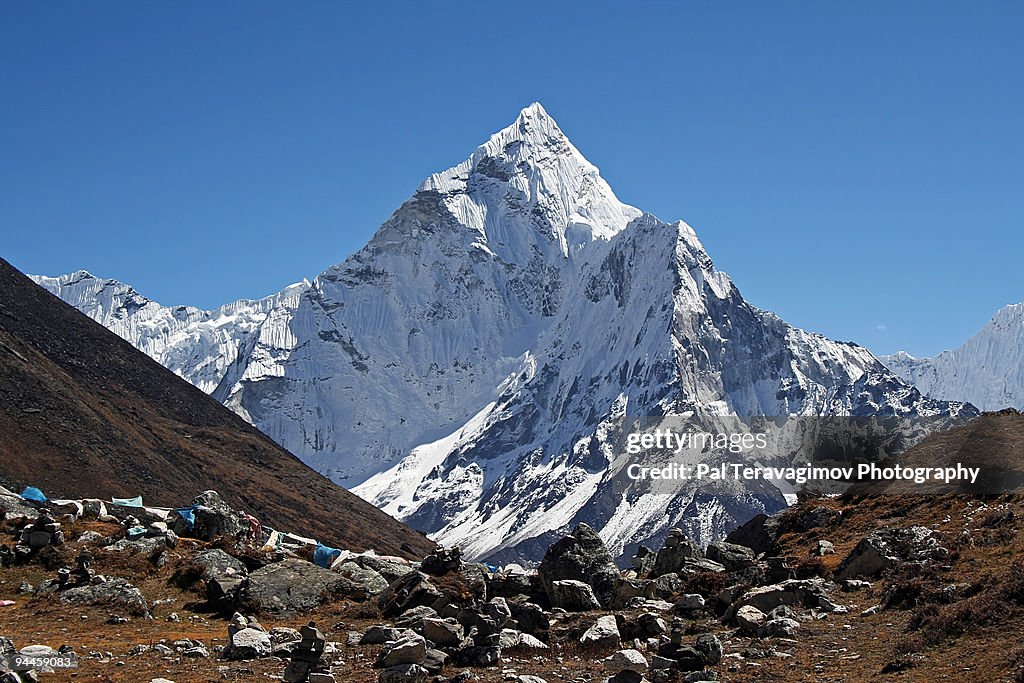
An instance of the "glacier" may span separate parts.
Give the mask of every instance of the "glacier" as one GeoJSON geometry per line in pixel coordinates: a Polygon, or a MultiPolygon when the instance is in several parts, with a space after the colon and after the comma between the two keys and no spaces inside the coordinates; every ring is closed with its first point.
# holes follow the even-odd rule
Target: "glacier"
{"type": "Polygon", "coordinates": [[[932,399],[894,373],[865,348],[800,330],[746,302],[727,274],[718,270],[689,224],[665,221],[622,202],[542,107],[535,102],[458,166],[429,176],[358,252],[315,277],[263,299],[236,302],[212,311],[158,305],[121,283],[82,272],[34,280],[230,407],[318,471],[441,542],[462,545],[469,556],[503,561],[537,559],[554,537],[583,520],[597,528],[614,552],[627,555],[640,543],[657,543],[669,527],[680,526],[699,542],[713,541],[758,512],[774,512],[787,504],[781,490],[761,482],[730,482],[657,491],[628,480],[614,447],[615,431],[629,415],[690,415],[712,426],[731,416],[866,415],[969,417],[976,412],[971,405],[932,399]]]}

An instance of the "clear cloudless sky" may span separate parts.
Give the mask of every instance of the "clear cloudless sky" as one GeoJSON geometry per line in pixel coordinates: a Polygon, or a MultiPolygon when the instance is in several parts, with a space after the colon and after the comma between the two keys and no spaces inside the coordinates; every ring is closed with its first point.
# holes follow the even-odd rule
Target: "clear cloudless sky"
{"type": "Polygon", "coordinates": [[[212,307],[238,298],[263,296],[339,262],[361,246],[427,174],[456,164],[533,100],[540,101],[623,200],[668,220],[682,218],[694,226],[719,268],[730,273],[747,298],[796,325],[886,353],[902,349],[924,356],[960,344],[1004,304],[1024,300],[1024,10],[1022,2],[515,2],[96,2],[0,2],[0,255],[29,273],[57,274],[82,268],[127,282],[160,303],[212,307]]]}

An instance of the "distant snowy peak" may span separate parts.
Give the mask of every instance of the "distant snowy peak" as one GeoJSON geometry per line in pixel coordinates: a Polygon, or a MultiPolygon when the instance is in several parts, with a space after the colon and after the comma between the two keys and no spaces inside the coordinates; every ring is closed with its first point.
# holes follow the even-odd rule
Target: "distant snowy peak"
{"type": "Polygon", "coordinates": [[[115,280],[97,277],[84,270],[56,277],[29,276],[38,284],[128,341],[148,355],[207,393],[213,393],[224,379],[229,367],[237,361],[239,352],[253,338],[275,310],[294,308],[298,298],[311,284],[304,280],[289,286],[279,292],[259,300],[240,300],[209,311],[191,306],[164,306],[140,294],[131,286],[115,280]]]}
{"type": "Polygon", "coordinates": [[[1008,407],[1024,409],[1024,302],[1005,306],[977,333],[956,349],[945,351],[932,358],[916,358],[904,352],[882,357],[883,362],[894,372],[918,387],[925,394],[943,399],[968,401],[984,410],[997,410],[1008,407]]]}
{"type": "Polygon", "coordinates": [[[542,254],[553,248],[562,256],[569,256],[593,240],[606,240],[624,228],[641,211],[619,201],[596,168],[575,147],[538,102],[522,111],[512,125],[496,133],[464,162],[443,172],[433,174],[420,185],[417,193],[437,193],[451,213],[464,225],[477,229],[491,251],[506,260],[518,262],[531,254],[520,247],[537,247],[542,254]]]}

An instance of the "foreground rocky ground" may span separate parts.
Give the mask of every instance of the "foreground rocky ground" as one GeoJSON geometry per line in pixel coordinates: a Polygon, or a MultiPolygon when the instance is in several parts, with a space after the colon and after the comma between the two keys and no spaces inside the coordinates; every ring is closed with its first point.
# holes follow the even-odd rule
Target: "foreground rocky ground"
{"type": "Polygon", "coordinates": [[[342,554],[328,570],[311,563],[311,548],[258,549],[247,540],[234,512],[208,492],[194,526],[140,519],[128,509],[99,510],[93,505],[41,511],[5,497],[0,598],[0,633],[16,646],[66,646],[80,657],[78,669],[40,674],[44,680],[155,681],[261,680],[412,681],[677,681],[1024,680],[1024,649],[1014,637],[1024,622],[1024,571],[1018,530],[1024,507],[1017,497],[851,497],[805,501],[778,517],[755,519],[722,543],[702,550],[675,532],[654,552],[639,551],[631,571],[619,572],[597,535],[584,525],[551,547],[535,574],[511,568],[495,573],[441,548],[418,564],[371,554],[342,554]]]}

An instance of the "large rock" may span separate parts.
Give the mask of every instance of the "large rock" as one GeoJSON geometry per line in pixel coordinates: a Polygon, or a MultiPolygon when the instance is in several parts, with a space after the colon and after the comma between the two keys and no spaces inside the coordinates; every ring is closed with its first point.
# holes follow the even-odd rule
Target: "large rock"
{"type": "Polygon", "coordinates": [[[410,566],[397,561],[379,557],[374,555],[361,555],[356,557],[352,560],[362,568],[372,570],[384,578],[389,584],[415,570],[410,566]]]}
{"type": "Polygon", "coordinates": [[[5,518],[10,519],[19,518],[27,520],[34,520],[38,518],[40,514],[38,510],[28,504],[18,496],[0,496],[0,518],[5,518]]]}
{"type": "Polygon", "coordinates": [[[739,571],[755,565],[756,556],[753,550],[747,547],[727,542],[722,542],[708,545],[705,554],[706,558],[722,565],[729,572],[739,571]]]}
{"type": "Polygon", "coordinates": [[[793,637],[799,627],[799,623],[791,618],[783,617],[771,619],[765,623],[761,630],[761,635],[768,637],[793,637]]]}
{"type": "Polygon", "coordinates": [[[216,491],[208,490],[197,496],[193,501],[195,518],[191,535],[202,540],[211,541],[219,537],[224,536],[234,539],[238,537],[247,530],[247,524],[241,514],[230,507],[216,491]]]}
{"type": "Polygon", "coordinates": [[[463,637],[463,627],[453,620],[447,620],[436,618],[426,618],[422,620],[423,628],[423,634],[426,639],[435,645],[442,647],[458,645],[463,637]]]}
{"type": "Polygon", "coordinates": [[[149,616],[149,609],[145,598],[139,589],[124,579],[118,578],[101,583],[72,588],[60,593],[60,601],[67,604],[78,605],[103,605],[126,611],[134,616],[149,616]]]}
{"type": "Polygon", "coordinates": [[[835,573],[835,578],[840,581],[861,576],[875,576],[901,562],[915,561],[920,562],[936,559],[943,559],[948,556],[948,552],[940,543],[935,533],[926,527],[916,526],[902,529],[885,529],[873,532],[863,539],[858,544],[840,564],[835,573]]]}
{"type": "Polygon", "coordinates": [[[726,538],[726,542],[750,548],[757,555],[768,553],[772,551],[778,539],[780,532],[780,515],[769,516],[762,513],[755,516],[744,524],[730,532],[726,538]]]}
{"type": "Polygon", "coordinates": [[[380,595],[388,588],[388,581],[374,570],[364,568],[353,562],[346,562],[332,570],[351,580],[355,587],[355,591],[350,597],[357,600],[365,600],[380,595]]]}
{"type": "Polygon", "coordinates": [[[257,610],[272,614],[289,615],[314,609],[320,605],[352,592],[354,587],[351,581],[345,577],[300,559],[286,559],[261,568],[251,573],[243,592],[244,600],[257,610]]]}
{"type": "Polygon", "coordinates": [[[624,609],[629,602],[636,598],[652,599],[658,595],[658,587],[656,581],[651,580],[619,578],[616,585],[615,594],[610,608],[616,610],[624,609]]]}
{"type": "Polygon", "coordinates": [[[744,605],[736,611],[735,619],[741,631],[748,632],[757,632],[765,623],[767,618],[764,612],[757,608],[751,605],[744,605]]]}
{"type": "Polygon", "coordinates": [[[688,561],[702,560],[704,556],[700,548],[684,535],[680,529],[674,528],[669,530],[664,547],[658,551],[650,576],[656,577],[671,573],[677,573],[681,571],[688,561]]]}
{"type": "Polygon", "coordinates": [[[565,537],[550,546],[538,568],[538,576],[550,600],[553,582],[571,580],[587,583],[592,587],[595,595],[602,606],[610,606],[613,600],[619,573],[613,557],[596,531],[586,524],[580,523],[570,536],[565,537]]]}
{"type": "Polygon", "coordinates": [[[221,549],[217,548],[200,552],[194,557],[193,562],[199,569],[201,579],[208,582],[215,579],[228,578],[244,578],[248,573],[244,564],[221,549]]]}
{"type": "Polygon", "coordinates": [[[731,607],[734,615],[739,608],[746,606],[752,606],[763,612],[769,612],[779,606],[799,606],[811,608],[825,608],[834,607],[828,597],[824,579],[815,578],[803,580],[792,579],[776,584],[753,588],[744,593],[731,607]]]}
{"type": "Polygon", "coordinates": [[[588,611],[594,609],[600,609],[601,605],[592,588],[589,584],[576,580],[555,580],[548,589],[548,595],[552,606],[574,612],[588,611]]]}
{"type": "Polygon", "coordinates": [[[694,648],[703,655],[706,662],[710,665],[717,665],[722,659],[724,652],[724,648],[720,639],[714,633],[703,633],[698,636],[695,643],[694,648]]]}
{"type": "Polygon", "coordinates": [[[388,617],[398,615],[416,606],[431,606],[443,595],[426,575],[418,571],[413,571],[395,581],[380,595],[379,604],[382,614],[388,617]]]}
{"type": "Polygon", "coordinates": [[[376,625],[371,627],[360,637],[358,645],[382,645],[390,641],[397,641],[401,636],[403,630],[396,628],[383,625],[376,625]]]}
{"type": "Polygon", "coordinates": [[[539,635],[546,633],[550,627],[550,620],[548,616],[540,606],[534,603],[522,601],[511,601],[509,606],[518,629],[528,634],[539,635]]]}

